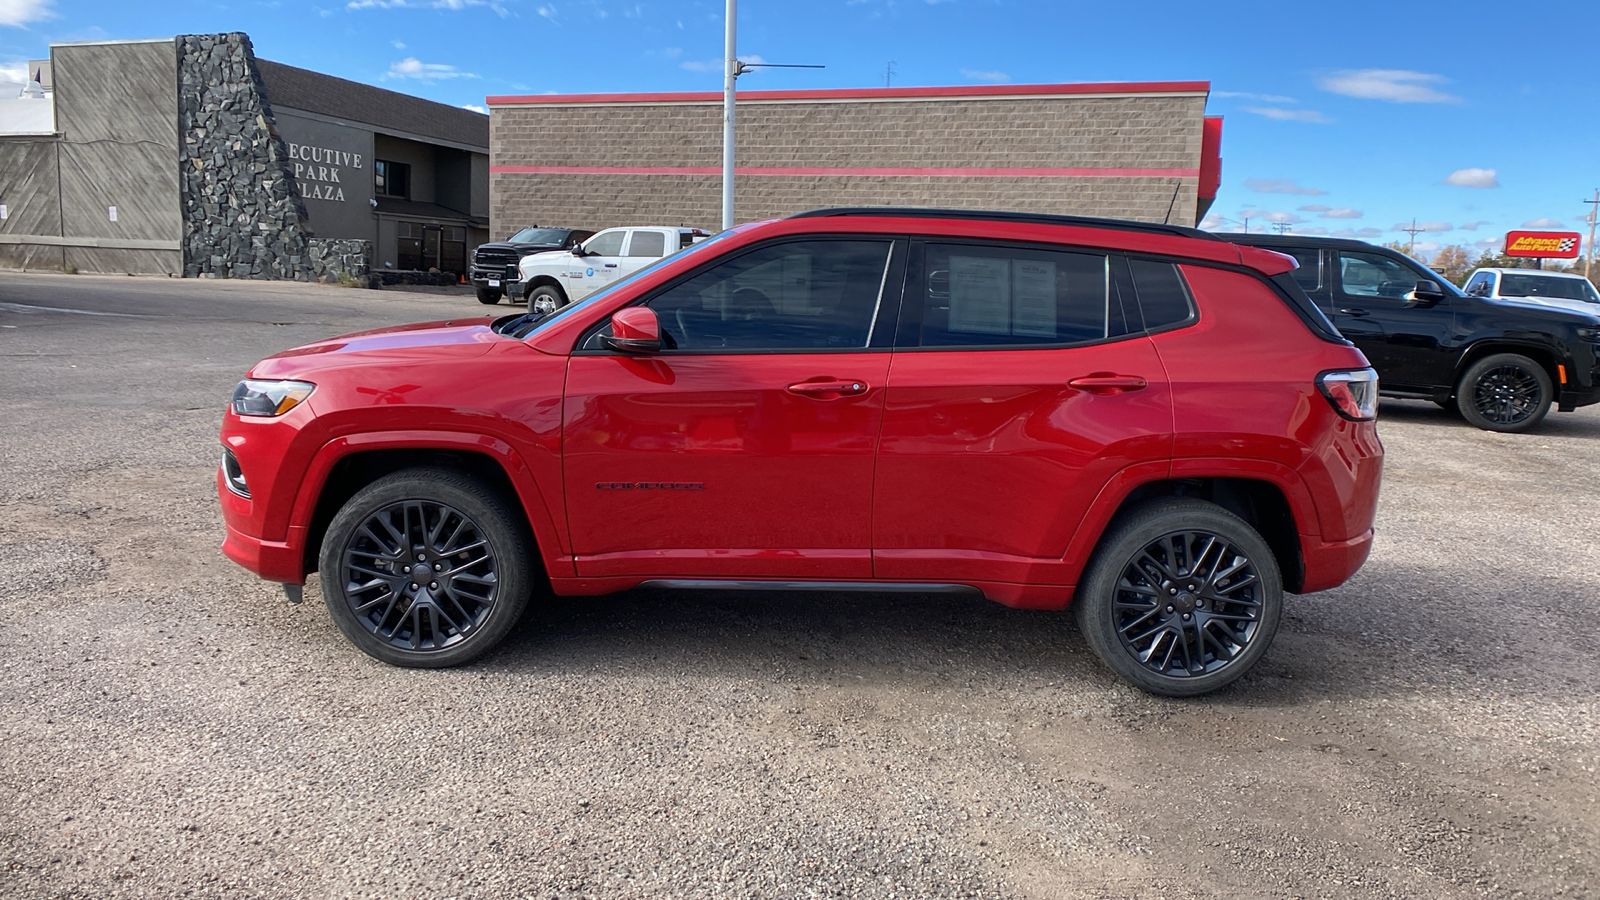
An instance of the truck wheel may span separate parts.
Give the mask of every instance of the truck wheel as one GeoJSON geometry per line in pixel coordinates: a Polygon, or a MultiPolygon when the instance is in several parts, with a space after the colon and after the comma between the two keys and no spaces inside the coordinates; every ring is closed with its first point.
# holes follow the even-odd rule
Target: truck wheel
{"type": "Polygon", "coordinates": [[[402,667],[439,668],[465,664],[489,652],[521,616],[531,591],[531,538],[524,522],[481,482],[446,469],[416,468],[391,474],[358,491],[333,518],[322,544],[320,565],[325,603],[335,624],[360,650],[383,662],[402,667]]]}
{"type": "Polygon", "coordinates": [[[528,296],[529,312],[547,314],[567,305],[567,299],[559,287],[551,285],[542,285],[533,289],[528,296]]]}
{"type": "Polygon", "coordinates": [[[1120,517],[1102,539],[1079,587],[1075,603],[1079,627],[1093,652],[1121,677],[1150,694],[1173,697],[1196,696],[1221,688],[1245,674],[1265,654],[1279,625],[1282,603],[1281,575],[1271,550],[1252,526],[1215,504],[1192,499],[1154,501],[1120,517]]]}
{"type": "Polygon", "coordinates": [[[1518,433],[1531,430],[1545,417],[1553,399],[1553,386],[1548,373],[1535,361],[1519,354],[1501,353],[1488,356],[1471,365],[1463,375],[1457,389],[1457,406],[1466,420],[1482,429],[1508,433],[1518,433]]]}
{"type": "Polygon", "coordinates": [[[479,286],[476,289],[476,295],[479,302],[488,305],[498,304],[503,294],[502,290],[479,286]]]}

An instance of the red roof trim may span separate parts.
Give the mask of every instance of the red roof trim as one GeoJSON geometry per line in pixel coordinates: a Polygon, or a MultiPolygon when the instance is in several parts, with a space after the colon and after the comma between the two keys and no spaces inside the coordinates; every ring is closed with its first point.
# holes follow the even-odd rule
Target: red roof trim
{"type": "MultiPolygon", "coordinates": [[[[1094,178],[1117,177],[1166,178],[1198,177],[1201,170],[1193,168],[977,168],[943,167],[909,168],[736,167],[734,174],[744,176],[813,176],[833,177],[850,176],[928,177],[1072,177],[1094,178]]],[[[721,167],[573,166],[534,166],[494,165],[489,169],[493,174],[617,175],[721,175],[721,167]]]]}
{"type": "MultiPolygon", "coordinates": [[[[1165,82],[957,86],[779,91],[745,91],[738,94],[738,100],[750,102],[788,100],[805,101],[892,99],[1022,97],[1040,95],[1088,94],[1209,93],[1209,81],[1175,81],[1165,82]]],[[[715,102],[724,99],[721,92],[687,92],[683,93],[642,93],[539,95],[506,95],[485,97],[489,107],[530,105],[715,102]]]]}

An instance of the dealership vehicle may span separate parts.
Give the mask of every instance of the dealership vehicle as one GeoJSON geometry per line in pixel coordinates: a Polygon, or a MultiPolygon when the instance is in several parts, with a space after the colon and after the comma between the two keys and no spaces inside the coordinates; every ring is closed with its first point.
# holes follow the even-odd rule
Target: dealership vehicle
{"type": "Polygon", "coordinates": [[[517,282],[516,267],[520,260],[534,254],[571,249],[595,233],[589,230],[533,225],[519,231],[503,241],[482,244],[475,249],[470,267],[470,278],[475,287],[478,300],[485,304],[496,304],[506,293],[505,284],[517,282]]]}
{"type": "Polygon", "coordinates": [[[1148,692],[1177,696],[1205,693],[1239,678],[1265,654],[1281,619],[1284,592],[1314,592],[1342,584],[1368,556],[1383,454],[1376,430],[1377,375],[1290,278],[1292,259],[1175,226],[1039,215],[927,210],[833,209],[732,228],[552,313],[428,323],[331,338],[265,359],[249,371],[224,417],[218,489],[227,531],[224,553],[264,578],[297,586],[315,569],[335,623],[364,652],[396,666],[445,667],[479,658],[507,632],[537,588],[588,596],[638,587],[974,593],[1017,608],[1060,609],[1074,601],[1089,647],[1118,674],[1148,692]]]}
{"type": "Polygon", "coordinates": [[[622,227],[602,230],[568,252],[549,254],[523,260],[519,267],[521,289],[529,301],[530,311],[547,313],[581,299],[662,258],[707,238],[708,232],[695,228],[658,226],[654,227],[622,227]]]}
{"type": "Polygon", "coordinates": [[[1553,402],[1563,412],[1600,401],[1600,316],[1575,310],[1535,304],[1502,302],[1466,294],[1439,275],[1399,252],[1360,241],[1292,235],[1226,234],[1228,240],[1286,253],[1299,260],[1293,277],[1342,332],[1364,352],[1380,376],[1384,396],[1430,400],[1443,407],[1456,409],[1473,425],[1497,432],[1525,432],[1543,420],[1553,402]]]}
{"type": "Polygon", "coordinates": [[[1494,268],[1474,269],[1464,286],[1464,292],[1470,296],[1494,300],[1530,303],[1571,309],[1592,315],[1600,315],[1600,295],[1588,278],[1577,274],[1526,269],[1494,268]]]}

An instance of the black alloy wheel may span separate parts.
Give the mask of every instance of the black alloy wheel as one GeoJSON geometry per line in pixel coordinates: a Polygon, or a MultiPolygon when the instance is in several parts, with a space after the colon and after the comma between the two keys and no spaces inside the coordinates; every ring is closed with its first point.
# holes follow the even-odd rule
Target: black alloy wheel
{"type": "Polygon", "coordinates": [[[1177,499],[1154,502],[1125,515],[1105,536],[1080,589],[1077,601],[1079,624],[1092,650],[1121,676],[1147,692],[1173,697],[1192,696],[1218,689],[1240,677],[1262,657],[1275,634],[1281,614],[1281,580],[1275,558],[1263,540],[1247,523],[1216,505],[1196,500],[1177,499]]]}
{"type": "Polygon", "coordinates": [[[1481,429],[1517,434],[1532,429],[1546,416],[1553,398],[1553,385],[1547,372],[1535,361],[1519,354],[1504,353],[1487,356],[1473,364],[1463,375],[1457,394],[1458,407],[1464,418],[1481,429]]]}
{"type": "Polygon", "coordinates": [[[332,618],[349,639],[369,655],[395,665],[432,668],[463,664],[482,655],[498,642],[520,616],[528,597],[528,541],[525,525],[479,482],[447,470],[413,469],[383,478],[357,493],[334,518],[324,541],[321,563],[324,596],[332,618]]]}

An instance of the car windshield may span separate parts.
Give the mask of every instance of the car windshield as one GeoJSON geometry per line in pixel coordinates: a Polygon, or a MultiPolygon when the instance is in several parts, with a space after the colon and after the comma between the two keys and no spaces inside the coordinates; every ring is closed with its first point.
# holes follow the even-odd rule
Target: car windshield
{"type": "Polygon", "coordinates": [[[559,245],[564,242],[570,233],[569,229],[529,227],[524,229],[509,237],[508,242],[517,243],[529,243],[559,245]]]}
{"type": "Polygon", "coordinates": [[[1600,304],[1600,295],[1587,279],[1554,277],[1546,275],[1515,273],[1503,273],[1501,281],[1500,296],[1540,297],[1556,299],[1577,300],[1600,304]]]}
{"type": "Polygon", "coordinates": [[[646,266],[586,297],[548,314],[527,313],[496,328],[502,333],[518,339],[523,339],[542,329],[548,325],[608,296],[617,290],[654,272],[670,262],[674,262],[680,257],[699,254],[733,232],[725,231],[708,239],[681,249],[646,266]]]}

